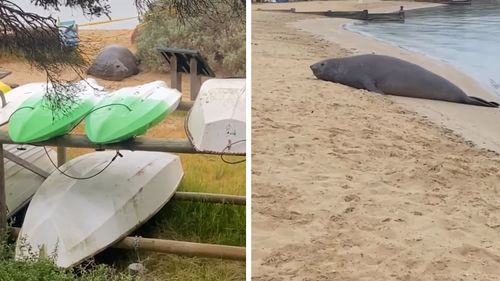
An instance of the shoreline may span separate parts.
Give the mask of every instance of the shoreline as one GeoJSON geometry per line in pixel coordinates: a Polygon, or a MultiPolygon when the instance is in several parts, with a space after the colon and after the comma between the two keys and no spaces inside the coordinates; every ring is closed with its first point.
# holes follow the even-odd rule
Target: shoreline
{"type": "MultiPolygon", "coordinates": [[[[355,33],[360,35],[380,42],[388,45],[403,49],[407,51],[423,55],[433,60],[438,61],[450,66],[458,71],[459,71],[470,77],[476,81],[480,87],[484,89],[491,97],[496,98],[500,98],[500,92],[497,92],[498,90],[494,88],[494,84],[492,82],[482,81],[479,77],[475,77],[472,73],[463,66],[446,61],[446,59],[430,55],[423,50],[413,49],[403,46],[389,40],[383,39],[364,31],[356,30],[357,20],[353,20],[349,22],[342,25],[342,28],[347,31],[355,33]]],[[[424,9],[433,9],[431,8],[421,8],[424,9]]],[[[412,9],[417,11],[418,9],[412,9]]]]}
{"type": "MultiPolygon", "coordinates": [[[[349,30],[345,26],[356,21],[349,19],[323,18],[309,18],[289,23],[288,25],[296,29],[305,31],[315,36],[336,44],[349,51],[352,55],[374,53],[393,56],[419,65],[446,78],[461,88],[470,95],[493,101],[500,102],[500,98],[485,88],[481,83],[465,72],[450,64],[421,52],[410,50],[371,36],[367,36],[361,33],[349,30]]],[[[393,96],[387,97],[408,109],[416,112],[428,118],[437,125],[446,127],[471,142],[480,147],[500,153],[500,134],[495,130],[496,124],[500,123],[500,110],[496,108],[488,108],[444,102],[393,96]]],[[[406,10],[431,8],[425,4],[420,7],[415,5],[406,10]]],[[[381,9],[387,11],[396,7],[381,9]]],[[[399,2],[402,6],[407,2],[399,2]]],[[[328,57],[326,56],[317,60],[328,57]]]]}

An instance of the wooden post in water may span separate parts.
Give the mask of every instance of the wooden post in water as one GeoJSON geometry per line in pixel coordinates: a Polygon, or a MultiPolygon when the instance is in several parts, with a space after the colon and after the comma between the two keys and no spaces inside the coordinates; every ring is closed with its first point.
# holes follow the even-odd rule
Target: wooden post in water
{"type": "Polygon", "coordinates": [[[195,57],[191,57],[190,62],[190,97],[193,102],[196,98],[198,94],[199,90],[201,86],[201,77],[198,73],[198,63],[196,58],[195,57]]]}
{"type": "Polygon", "coordinates": [[[0,234],[3,238],[4,231],[5,233],[7,226],[7,207],[6,203],[5,178],[4,159],[3,150],[3,144],[0,143],[0,234]]]}
{"type": "Polygon", "coordinates": [[[368,10],[363,10],[362,13],[362,19],[364,20],[368,20],[368,10]]]}

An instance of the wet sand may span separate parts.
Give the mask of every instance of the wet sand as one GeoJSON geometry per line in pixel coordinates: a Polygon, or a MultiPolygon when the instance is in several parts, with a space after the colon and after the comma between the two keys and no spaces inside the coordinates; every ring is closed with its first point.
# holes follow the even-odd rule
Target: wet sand
{"type": "MultiPolygon", "coordinates": [[[[395,98],[318,80],[313,77],[309,65],[327,57],[344,56],[360,52],[374,40],[365,38],[352,46],[342,37],[330,37],[319,31],[329,29],[329,22],[313,26],[316,34],[297,29],[298,24],[305,30],[304,23],[317,20],[305,15],[256,11],[256,7],[288,8],[297,4],[253,5],[252,48],[253,55],[252,130],[253,185],[252,214],[252,274],[254,280],[494,280],[500,276],[500,245],[498,235],[500,224],[499,170],[500,158],[498,153],[481,148],[429,115],[425,117],[418,107],[395,98]]],[[[380,10],[397,10],[401,4],[407,7],[421,3],[391,2],[324,1],[299,3],[304,7],[353,10],[374,7],[380,10]]],[[[449,80],[458,79],[464,86],[475,87],[474,81],[454,77],[454,72],[443,70],[449,80]]],[[[473,106],[458,105],[462,114],[478,115],[473,106]]],[[[418,63],[418,59],[410,56],[411,61],[418,63]]]]}

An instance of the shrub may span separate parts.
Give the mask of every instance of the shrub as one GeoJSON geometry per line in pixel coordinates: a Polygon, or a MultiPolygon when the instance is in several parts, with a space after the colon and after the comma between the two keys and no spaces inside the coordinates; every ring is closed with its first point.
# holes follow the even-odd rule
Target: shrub
{"type": "Polygon", "coordinates": [[[183,21],[179,20],[168,5],[168,1],[164,0],[161,5],[151,10],[146,16],[140,28],[137,40],[138,56],[144,69],[152,70],[165,70],[165,62],[157,51],[157,47],[166,47],[196,49],[206,58],[210,66],[215,70],[231,76],[245,76],[245,59],[246,55],[245,44],[245,28],[244,9],[243,5],[239,6],[243,13],[234,15],[234,5],[228,5],[226,1],[214,1],[214,8],[193,16],[189,15],[183,21]]]}

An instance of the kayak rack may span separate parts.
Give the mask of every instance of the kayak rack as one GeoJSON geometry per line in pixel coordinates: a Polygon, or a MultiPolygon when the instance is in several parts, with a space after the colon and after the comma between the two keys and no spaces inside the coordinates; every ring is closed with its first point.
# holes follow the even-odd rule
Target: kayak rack
{"type": "MultiPolygon", "coordinates": [[[[210,153],[197,151],[191,142],[186,139],[167,139],[144,137],[138,137],[117,143],[103,145],[92,143],[84,134],[68,134],[48,140],[29,144],[36,146],[57,146],[57,165],[62,166],[66,160],[66,148],[87,148],[99,150],[111,150],[152,151],[176,153],[195,154],[236,155],[245,157],[246,153],[235,154],[223,153],[210,153]]],[[[126,237],[110,247],[115,248],[152,251],[189,256],[207,257],[240,260],[246,260],[246,248],[233,246],[198,243],[179,241],[131,237],[126,237]]],[[[4,157],[26,168],[43,177],[47,177],[49,173],[26,161],[22,161],[3,149],[3,144],[18,144],[11,139],[5,129],[0,129],[0,234],[7,229],[7,210],[5,192],[5,178],[4,157]]],[[[212,203],[246,205],[246,196],[189,192],[176,192],[173,199],[187,201],[212,203]]],[[[177,109],[185,111],[189,110],[193,105],[193,101],[181,101],[177,109]]],[[[14,228],[11,234],[17,236],[20,230],[14,228]]]]}

